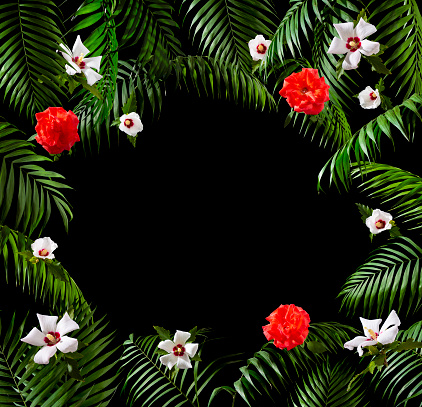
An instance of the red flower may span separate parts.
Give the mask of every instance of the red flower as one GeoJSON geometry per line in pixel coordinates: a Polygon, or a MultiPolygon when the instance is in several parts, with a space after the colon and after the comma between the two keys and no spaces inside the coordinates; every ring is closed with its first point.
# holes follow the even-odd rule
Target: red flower
{"type": "Polygon", "coordinates": [[[78,133],[78,125],[79,121],[76,115],[71,111],[68,112],[61,107],[50,107],[43,112],[35,114],[38,123],[35,127],[37,134],[35,140],[51,154],[58,154],[65,150],[69,151],[75,142],[80,140],[78,133]]]}
{"type": "Polygon", "coordinates": [[[268,340],[274,339],[274,345],[281,349],[286,348],[289,350],[303,343],[307,336],[310,320],[309,314],[300,307],[291,304],[289,305],[281,305],[265,319],[271,323],[263,327],[264,334],[268,340]]]}
{"type": "Polygon", "coordinates": [[[324,102],[329,101],[329,94],[328,90],[329,86],[325,82],[324,77],[319,78],[318,69],[302,68],[302,72],[294,73],[289,76],[284,80],[283,87],[279,92],[281,96],[287,98],[287,103],[297,112],[303,112],[306,114],[316,115],[322,111],[324,107],[324,102]]]}

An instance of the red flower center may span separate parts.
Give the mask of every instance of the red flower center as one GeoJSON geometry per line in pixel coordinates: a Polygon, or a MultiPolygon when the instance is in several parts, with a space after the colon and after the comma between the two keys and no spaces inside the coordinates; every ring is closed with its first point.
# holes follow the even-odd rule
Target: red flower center
{"type": "Polygon", "coordinates": [[[84,69],[85,67],[85,62],[83,60],[83,56],[81,55],[82,56],[72,57],[72,61],[79,66],[80,69],[84,69]]]}
{"type": "Polygon", "coordinates": [[[183,356],[185,352],[185,349],[180,343],[173,348],[173,354],[176,356],[183,356]]]}
{"type": "Polygon", "coordinates": [[[129,128],[133,126],[134,124],[132,119],[127,119],[124,121],[124,125],[129,128]]]}
{"type": "Polygon", "coordinates": [[[371,92],[370,95],[369,94],[371,100],[376,100],[377,98],[377,96],[375,92],[371,92]]]}
{"type": "Polygon", "coordinates": [[[260,54],[265,54],[265,53],[267,49],[267,47],[263,44],[259,44],[256,49],[258,50],[256,51],[260,54]]]}
{"type": "Polygon", "coordinates": [[[346,42],[346,48],[350,50],[352,52],[354,52],[361,47],[360,37],[349,37],[346,42]]]}
{"type": "Polygon", "coordinates": [[[308,92],[308,88],[307,87],[303,87],[305,88],[302,88],[301,92],[302,94],[306,94],[308,92]]]}
{"type": "Polygon", "coordinates": [[[383,229],[385,226],[386,222],[380,219],[381,220],[378,220],[375,224],[376,228],[379,229],[383,229]]]}
{"type": "Polygon", "coordinates": [[[46,256],[50,253],[46,250],[48,249],[43,248],[45,249],[39,250],[39,255],[42,256],[46,256]]]}
{"type": "Polygon", "coordinates": [[[48,346],[53,346],[60,342],[60,334],[59,332],[55,332],[51,331],[45,336],[44,341],[47,345],[48,346]]]}

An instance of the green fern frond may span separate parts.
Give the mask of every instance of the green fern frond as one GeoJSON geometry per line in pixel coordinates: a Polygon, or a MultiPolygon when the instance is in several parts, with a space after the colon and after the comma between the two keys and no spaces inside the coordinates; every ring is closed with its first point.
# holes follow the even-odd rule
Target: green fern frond
{"type": "Polygon", "coordinates": [[[0,74],[0,87],[4,92],[4,96],[10,100],[10,106],[18,110],[20,115],[23,111],[31,122],[35,123],[35,113],[43,111],[50,106],[58,106],[62,105],[57,95],[65,93],[60,88],[60,82],[58,78],[64,71],[62,58],[56,52],[62,36],[58,23],[59,19],[57,14],[58,10],[53,1],[44,1],[36,0],[28,2],[18,1],[2,3],[0,7],[0,63],[2,67],[0,74]]]}
{"type": "Polygon", "coordinates": [[[347,314],[355,315],[357,311],[366,318],[370,316],[380,316],[394,308],[398,313],[402,310],[406,315],[415,314],[420,309],[422,298],[422,293],[419,288],[422,277],[421,261],[422,257],[422,249],[409,238],[401,236],[373,251],[365,263],[349,276],[338,297],[342,297],[341,309],[345,308],[347,314]]]}

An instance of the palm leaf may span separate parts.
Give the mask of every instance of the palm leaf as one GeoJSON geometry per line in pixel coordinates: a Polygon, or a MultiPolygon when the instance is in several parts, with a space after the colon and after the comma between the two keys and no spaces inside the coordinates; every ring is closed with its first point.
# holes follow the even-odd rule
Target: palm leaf
{"type": "Polygon", "coordinates": [[[419,289],[422,279],[421,270],[422,249],[410,239],[405,237],[399,237],[373,251],[365,263],[358,268],[347,280],[338,296],[342,298],[341,308],[345,308],[347,314],[355,315],[358,310],[365,317],[372,315],[379,316],[396,308],[398,313],[402,310],[407,315],[416,313],[420,309],[422,298],[422,293],[419,289]]]}
{"type": "Polygon", "coordinates": [[[0,75],[0,87],[4,92],[4,96],[10,100],[10,106],[19,110],[20,115],[23,111],[33,124],[35,120],[35,112],[44,111],[47,107],[62,105],[57,95],[64,94],[60,87],[60,82],[58,78],[64,71],[62,58],[55,52],[62,35],[57,23],[59,19],[57,14],[58,10],[55,4],[51,1],[34,0],[29,2],[11,1],[0,6],[0,25],[1,29],[0,40],[0,61],[2,68],[0,75]]]}
{"type": "MultiPolygon", "coordinates": [[[[42,366],[36,364],[31,360],[39,348],[30,346],[20,341],[23,336],[25,320],[15,329],[14,315],[4,336],[0,333],[0,367],[2,374],[2,381],[0,381],[0,400],[3,406],[34,406],[41,405],[45,407],[79,407],[95,405],[107,405],[116,390],[116,382],[118,375],[116,371],[117,358],[110,363],[110,358],[119,347],[110,348],[113,342],[112,334],[101,336],[107,325],[104,321],[104,317],[92,324],[94,312],[87,305],[79,307],[74,319],[79,325],[80,329],[72,336],[77,338],[79,342],[78,357],[78,367],[85,381],[79,381],[68,375],[68,361],[59,351],[57,360],[52,359],[48,365],[42,366]]],[[[69,358],[73,354],[67,354],[69,358]]]]}
{"type": "Polygon", "coordinates": [[[267,0],[257,2],[250,0],[198,0],[190,1],[182,0],[182,6],[188,5],[186,15],[190,22],[189,28],[194,44],[198,43],[199,52],[203,55],[207,55],[215,59],[239,66],[242,70],[251,71],[251,59],[247,43],[258,34],[262,34],[267,38],[272,37],[272,30],[275,26],[276,16],[271,2],[267,0]]]}
{"type": "Polygon", "coordinates": [[[16,211],[14,226],[30,236],[39,225],[41,234],[50,217],[52,200],[60,213],[66,230],[68,230],[68,222],[73,216],[69,204],[60,189],[69,189],[69,186],[56,180],[65,178],[57,172],[44,170],[38,163],[53,161],[47,157],[38,155],[32,151],[34,146],[29,142],[17,139],[5,139],[8,135],[20,132],[17,128],[6,122],[0,122],[0,153],[3,157],[0,172],[0,224],[12,223],[8,217],[10,209],[15,205],[16,211]]]}

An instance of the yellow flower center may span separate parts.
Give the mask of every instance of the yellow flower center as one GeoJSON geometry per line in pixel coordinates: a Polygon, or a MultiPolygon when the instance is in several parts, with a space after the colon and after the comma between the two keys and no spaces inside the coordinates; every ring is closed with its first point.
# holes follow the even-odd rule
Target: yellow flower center
{"type": "Polygon", "coordinates": [[[376,340],[377,338],[377,334],[371,329],[366,328],[368,327],[364,327],[368,332],[373,340],[376,340]]]}
{"type": "Polygon", "coordinates": [[[56,340],[56,339],[53,335],[49,334],[46,335],[46,336],[50,341],[51,342],[55,342],[56,340]]]}
{"type": "Polygon", "coordinates": [[[39,255],[43,256],[47,256],[48,254],[48,250],[44,248],[45,249],[43,249],[39,251],[39,255]]]}

